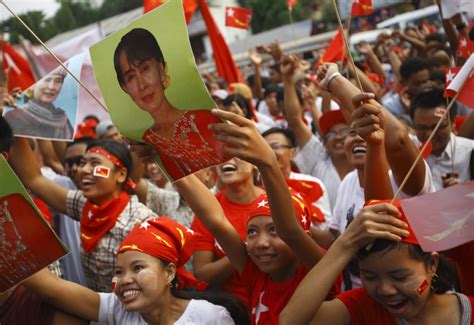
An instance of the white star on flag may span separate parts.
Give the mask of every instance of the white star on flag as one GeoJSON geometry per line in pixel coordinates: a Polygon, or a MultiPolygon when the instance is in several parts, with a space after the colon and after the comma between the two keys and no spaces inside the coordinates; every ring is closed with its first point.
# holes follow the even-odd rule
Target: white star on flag
{"type": "Polygon", "coordinates": [[[460,46],[462,47],[466,47],[467,45],[467,43],[466,38],[465,40],[464,38],[460,40],[460,46]]]}
{"type": "Polygon", "coordinates": [[[451,70],[448,70],[448,73],[446,75],[447,82],[451,82],[454,79],[455,75],[451,70]]]}
{"type": "Polygon", "coordinates": [[[268,307],[262,304],[262,298],[265,292],[264,290],[260,295],[259,297],[259,301],[256,307],[252,309],[252,314],[255,314],[256,320],[256,324],[258,324],[261,313],[269,311],[268,307]]]}
{"type": "Polygon", "coordinates": [[[88,219],[90,219],[94,216],[93,215],[92,211],[89,211],[88,214],[88,219]]]}
{"type": "Polygon", "coordinates": [[[228,8],[230,9],[227,9],[227,16],[232,17],[233,17],[234,13],[234,10],[232,8],[228,8]]]}
{"type": "Polygon", "coordinates": [[[306,215],[303,215],[302,220],[303,224],[306,224],[307,222],[307,220],[306,215]]]}
{"type": "Polygon", "coordinates": [[[263,207],[267,207],[266,206],[268,202],[269,201],[264,200],[266,199],[261,199],[263,200],[259,202],[257,206],[257,208],[263,207]]]}
{"type": "Polygon", "coordinates": [[[186,232],[191,233],[193,235],[194,235],[194,231],[192,229],[188,228],[185,229],[187,229],[186,232]]]}
{"type": "Polygon", "coordinates": [[[303,200],[303,198],[299,192],[295,194],[297,195],[296,196],[301,200],[303,200]]]}
{"type": "Polygon", "coordinates": [[[144,229],[147,230],[150,225],[148,222],[148,221],[145,220],[145,221],[140,224],[140,229],[144,229]]]}

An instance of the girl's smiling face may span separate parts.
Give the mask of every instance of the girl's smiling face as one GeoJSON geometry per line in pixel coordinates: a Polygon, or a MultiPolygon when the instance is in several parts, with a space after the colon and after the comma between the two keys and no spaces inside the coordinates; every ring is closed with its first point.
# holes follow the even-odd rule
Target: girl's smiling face
{"type": "Polygon", "coordinates": [[[124,308],[130,312],[150,313],[154,309],[161,305],[160,302],[170,297],[171,293],[171,289],[170,284],[174,279],[176,272],[175,266],[171,263],[167,265],[160,260],[147,254],[136,251],[126,251],[117,255],[114,281],[115,279],[115,293],[120,301],[124,304],[124,308]]]}
{"type": "Polygon", "coordinates": [[[269,274],[274,281],[282,281],[288,278],[294,269],[292,266],[294,263],[298,263],[298,260],[290,248],[277,234],[272,218],[268,216],[258,216],[250,219],[247,225],[247,234],[246,238],[247,252],[252,260],[262,272],[269,274]]]}
{"type": "Polygon", "coordinates": [[[384,306],[393,316],[408,320],[420,314],[430,296],[430,288],[432,279],[435,274],[438,265],[439,257],[438,253],[432,253],[429,263],[414,258],[410,253],[408,244],[401,244],[388,249],[373,253],[359,262],[361,278],[364,287],[369,295],[384,306]]]}

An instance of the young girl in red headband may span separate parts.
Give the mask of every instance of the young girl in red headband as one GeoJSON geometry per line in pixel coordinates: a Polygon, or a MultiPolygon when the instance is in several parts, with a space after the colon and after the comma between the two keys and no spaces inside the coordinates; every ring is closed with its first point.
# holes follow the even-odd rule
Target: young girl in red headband
{"type": "MultiPolygon", "coordinates": [[[[311,216],[308,208],[298,195],[290,193],[272,150],[261,136],[251,121],[234,113],[221,111],[212,111],[217,117],[231,121],[233,124],[220,123],[211,126],[219,140],[223,141],[225,153],[238,157],[256,165],[259,169],[268,194],[260,196],[253,204],[247,216],[245,241],[241,239],[238,233],[226,218],[224,212],[213,195],[193,178],[182,179],[174,184],[208,230],[212,232],[228,258],[247,286],[250,312],[253,324],[277,324],[279,314],[286,304],[296,287],[311,267],[315,265],[324,254],[309,234],[310,220],[311,216]]],[[[337,292],[337,288],[329,294],[330,298],[337,292]]]]}
{"type": "Polygon", "coordinates": [[[114,277],[110,285],[113,289],[114,293],[98,293],[74,283],[59,279],[44,269],[28,279],[23,284],[59,309],[85,319],[104,324],[174,324],[178,325],[199,324],[219,325],[245,324],[249,322],[243,307],[229,299],[216,296],[205,295],[195,291],[184,291],[183,288],[204,288],[204,284],[199,282],[182,267],[191,255],[195,242],[195,236],[193,231],[166,217],[157,217],[145,221],[135,227],[124,240],[118,249],[114,277]],[[204,299],[208,299],[218,304],[214,304],[204,299]]]}
{"type": "Polygon", "coordinates": [[[110,291],[110,283],[112,279],[115,265],[115,256],[120,243],[135,225],[155,215],[152,211],[138,201],[137,196],[129,194],[129,189],[134,188],[129,176],[133,167],[132,159],[129,150],[122,144],[112,141],[98,141],[89,145],[78,169],[81,190],[75,191],[64,188],[42,175],[39,167],[28,144],[27,139],[16,138],[15,143],[10,152],[10,162],[23,184],[55,210],[81,222],[81,242],[82,246],[81,259],[89,287],[94,290],[104,292],[110,291]]]}

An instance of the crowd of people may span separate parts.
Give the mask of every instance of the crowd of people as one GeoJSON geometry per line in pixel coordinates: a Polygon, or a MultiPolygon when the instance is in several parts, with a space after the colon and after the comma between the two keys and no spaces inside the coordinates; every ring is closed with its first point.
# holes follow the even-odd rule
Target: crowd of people
{"type": "MultiPolygon", "coordinates": [[[[444,252],[424,252],[400,204],[400,200],[442,190],[474,179],[474,108],[455,102],[446,116],[449,100],[444,95],[447,68],[462,65],[467,59],[458,48],[459,39],[468,39],[469,26],[457,17],[443,20],[443,29],[428,23],[379,35],[374,45],[363,41],[354,48],[359,54],[353,66],[348,59],[332,64],[284,53],[277,42],[250,50],[251,68],[247,83],[228,84],[211,72],[202,75],[217,107],[211,111],[214,123],[207,126],[217,141],[224,143],[224,154],[232,159],[222,164],[201,170],[171,184],[153,159],[157,154],[153,146],[125,139],[111,121],[87,116],[72,143],[14,136],[6,118],[0,117],[0,150],[32,196],[43,206],[42,213],[72,253],[0,295],[0,324],[283,324],[473,324],[474,282],[470,271],[474,266],[474,245],[472,241],[444,252]],[[421,160],[417,160],[420,150],[444,115],[443,120],[421,160]],[[389,203],[402,185],[398,199],[389,203]]],[[[152,57],[148,69],[133,69],[137,79],[148,82],[140,75],[152,72],[163,79],[163,63],[152,57]]]]}

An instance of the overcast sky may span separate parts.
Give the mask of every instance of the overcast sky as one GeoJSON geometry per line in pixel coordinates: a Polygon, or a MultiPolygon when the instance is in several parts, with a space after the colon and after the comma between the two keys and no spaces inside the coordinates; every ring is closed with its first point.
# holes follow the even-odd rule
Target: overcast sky
{"type": "MultiPolygon", "coordinates": [[[[40,10],[44,12],[47,17],[53,16],[60,5],[54,0],[28,0],[30,1],[22,0],[4,0],[4,3],[8,5],[16,14],[21,14],[27,11],[40,10]]],[[[0,4],[0,20],[10,19],[11,15],[4,6],[0,4]]]]}

